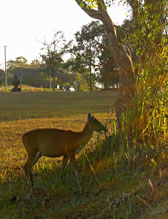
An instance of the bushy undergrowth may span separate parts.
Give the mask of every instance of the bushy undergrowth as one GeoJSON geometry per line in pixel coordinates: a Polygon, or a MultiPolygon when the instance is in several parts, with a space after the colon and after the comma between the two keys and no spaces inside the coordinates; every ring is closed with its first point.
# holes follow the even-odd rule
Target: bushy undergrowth
{"type": "MultiPolygon", "coordinates": [[[[167,121],[168,115],[168,102],[167,104],[168,96],[168,69],[166,63],[168,63],[168,50],[167,41],[163,40],[163,45],[155,49],[155,54],[148,56],[146,54],[147,60],[141,73],[137,77],[136,87],[134,95],[131,102],[127,106],[126,112],[121,115],[122,133],[122,139],[120,139],[120,145],[122,141],[122,146],[118,145],[119,139],[121,137],[116,128],[117,126],[117,121],[113,121],[113,129],[114,133],[111,140],[113,145],[112,150],[118,146],[119,150],[118,149],[119,154],[118,159],[121,160],[131,167],[135,167],[140,164],[151,166],[156,166],[159,159],[161,159],[166,156],[167,157],[168,137],[167,133],[168,129],[167,121]]],[[[111,144],[110,142],[107,144],[111,144]]]]}

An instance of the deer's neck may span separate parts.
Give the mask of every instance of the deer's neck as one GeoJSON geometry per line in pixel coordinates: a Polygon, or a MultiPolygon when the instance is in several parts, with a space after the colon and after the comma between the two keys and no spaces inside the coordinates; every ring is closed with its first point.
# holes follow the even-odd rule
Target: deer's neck
{"type": "Polygon", "coordinates": [[[87,122],[84,128],[81,133],[81,135],[83,139],[86,143],[85,144],[89,141],[92,136],[93,132],[93,131],[87,122]]]}
{"type": "Polygon", "coordinates": [[[77,142],[78,146],[75,152],[75,153],[79,153],[86,144],[88,143],[92,136],[93,132],[93,131],[89,126],[86,122],[86,124],[84,128],[79,134],[78,143],[77,142]]]}

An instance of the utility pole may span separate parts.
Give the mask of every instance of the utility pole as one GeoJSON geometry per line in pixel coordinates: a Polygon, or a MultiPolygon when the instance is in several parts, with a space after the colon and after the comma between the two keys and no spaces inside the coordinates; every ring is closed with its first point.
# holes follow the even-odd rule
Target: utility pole
{"type": "Polygon", "coordinates": [[[7,81],[7,73],[6,60],[6,47],[8,46],[4,46],[4,53],[5,67],[5,90],[7,91],[8,84],[7,81]]]}

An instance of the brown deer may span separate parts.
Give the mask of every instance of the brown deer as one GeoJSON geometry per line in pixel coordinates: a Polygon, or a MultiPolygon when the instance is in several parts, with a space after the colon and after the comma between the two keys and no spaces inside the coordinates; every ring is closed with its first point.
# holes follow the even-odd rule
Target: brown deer
{"type": "Polygon", "coordinates": [[[28,159],[23,168],[26,176],[29,178],[30,176],[30,181],[32,186],[34,185],[32,171],[31,171],[36,162],[40,159],[41,156],[52,157],[58,157],[63,156],[62,165],[60,175],[61,178],[63,171],[67,164],[69,159],[75,170],[75,174],[76,174],[79,186],[80,186],[79,181],[79,176],[76,163],[75,154],[79,153],[84,146],[88,143],[91,138],[94,130],[95,131],[99,132],[108,130],[95,118],[88,112],[88,118],[86,124],[84,128],[81,132],[76,132],[68,130],[64,130],[51,128],[39,129],[32,130],[26,133],[22,137],[22,141],[26,150],[28,155],[28,159]]]}

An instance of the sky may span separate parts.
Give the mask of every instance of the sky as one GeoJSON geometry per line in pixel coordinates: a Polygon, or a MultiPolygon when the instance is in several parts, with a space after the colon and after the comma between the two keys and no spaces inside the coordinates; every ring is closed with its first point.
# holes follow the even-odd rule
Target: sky
{"type": "MultiPolygon", "coordinates": [[[[24,56],[28,61],[28,63],[35,59],[40,57],[41,50],[40,49],[45,38],[46,38],[48,42],[51,42],[56,31],[60,31],[64,32],[65,37],[67,41],[73,39],[76,32],[80,30],[82,26],[89,23],[93,20],[76,4],[75,0],[0,0],[0,19],[1,23],[0,28],[1,29],[0,36],[0,68],[4,68],[4,46],[6,46],[6,57],[7,61],[12,59],[13,60],[20,56],[24,56]]],[[[126,17],[126,11],[120,4],[119,8],[117,5],[109,9],[109,12],[112,19],[116,24],[121,24],[126,17]]]]}

